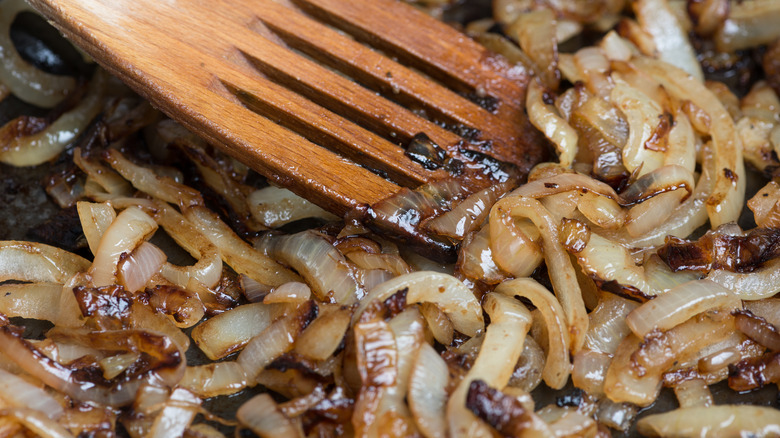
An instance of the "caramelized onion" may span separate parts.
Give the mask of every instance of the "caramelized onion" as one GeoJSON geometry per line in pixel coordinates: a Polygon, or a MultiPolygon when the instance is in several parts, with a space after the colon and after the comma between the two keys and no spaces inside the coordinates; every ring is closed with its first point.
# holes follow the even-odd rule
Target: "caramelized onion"
{"type": "Polygon", "coordinates": [[[290,419],[283,414],[274,400],[269,394],[266,393],[255,396],[248,401],[241,405],[236,414],[236,418],[245,426],[261,437],[266,438],[283,437],[303,437],[302,431],[294,426],[290,419]]]}
{"type": "Polygon", "coordinates": [[[409,407],[414,416],[417,426],[426,437],[435,438],[446,438],[447,425],[445,415],[445,410],[447,399],[447,390],[449,373],[446,364],[435,350],[429,344],[423,344],[418,351],[411,370],[409,381],[409,391],[408,395],[409,407]]]}
{"type": "Polygon", "coordinates": [[[15,241],[0,241],[0,281],[14,280],[21,281],[48,282],[64,284],[77,273],[86,271],[90,265],[88,261],[77,255],[55,247],[39,243],[15,241]]]}
{"type": "Polygon", "coordinates": [[[626,322],[631,329],[638,337],[643,338],[654,330],[667,330],[685,321],[699,313],[712,309],[721,309],[725,311],[730,311],[741,308],[741,301],[729,290],[711,281],[705,279],[685,283],[670,290],[645,303],[632,311],[626,318],[626,322]]]}
{"type": "Polygon", "coordinates": [[[256,190],[247,196],[246,201],[253,217],[265,227],[276,228],[294,221],[306,218],[317,218],[332,221],[335,217],[318,206],[296,195],[289,190],[272,186],[256,190]]]}
{"type": "Polygon", "coordinates": [[[92,279],[92,283],[96,286],[107,286],[117,283],[118,265],[123,254],[130,253],[157,229],[157,223],[147,214],[137,207],[129,207],[120,213],[106,230],[101,238],[93,263],[89,270],[92,279]]]}
{"type": "Polygon", "coordinates": [[[233,361],[225,361],[196,366],[188,366],[185,371],[179,385],[184,388],[201,397],[208,398],[223,395],[229,395],[237,393],[247,386],[246,374],[241,366],[237,363],[233,361]]]}

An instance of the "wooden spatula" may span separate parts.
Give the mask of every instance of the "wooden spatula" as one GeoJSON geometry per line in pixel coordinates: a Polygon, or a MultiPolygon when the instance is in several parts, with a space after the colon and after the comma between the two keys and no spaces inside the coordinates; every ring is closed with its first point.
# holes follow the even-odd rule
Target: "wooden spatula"
{"type": "Polygon", "coordinates": [[[542,147],[524,114],[525,69],[507,63],[447,25],[397,0],[28,0],[66,36],[164,112],[267,177],[341,216],[357,206],[374,203],[400,190],[447,176],[445,168],[410,159],[404,147],[415,138],[427,138],[454,159],[467,159],[467,148],[518,166],[523,173],[540,158],[542,147]]]}

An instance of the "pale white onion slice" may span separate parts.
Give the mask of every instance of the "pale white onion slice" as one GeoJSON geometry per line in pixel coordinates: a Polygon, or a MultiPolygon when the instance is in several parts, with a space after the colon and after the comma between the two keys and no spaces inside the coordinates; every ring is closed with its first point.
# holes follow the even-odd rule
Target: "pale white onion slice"
{"type": "Polygon", "coordinates": [[[600,227],[610,229],[618,229],[624,225],[626,221],[626,212],[613,199],[590,192],[585,192],[580,197],[578,201],[577,208],[587,219],[600,227]]]}
{"type": "Polygon", "coordinates": [[[155,201],[151,209],[157,222],[174,240],[181,247],[197,260],[193,266],[177,266],[166,262],[161,269],[161,274],[169,281],[183,288],[187,288],[191,281],[195,281],[207,288],[213,287],[218,283],[222,273],[222,261],[217,246],[213,243],[181,214],[174,209],[169,204],[159,201],[155,201]]]}
{"type": "Polygon", "coordinates": [[[100,240],[104,232],[116,217],[116,211],[107,203],[95,203],[84,201],[80,201],[76,204],[81,225],[91,251],[94,255],[97,251],[100,240]]]}
{"type": "Polygon", "coordinates": [[[502,389],[508,382],[522,352],[524,340],[531,325],[532,318],[530,313],[520,301],[500,294],[490,293],[484,297],[484,309],[490,317],[491,322],[487,328],[480,352],[467,374],[459,384],[448,400],[446,411],[449,433],[454,436],[492,436],[485,424],[477,420],[473,413],[465,407],[465,403],[470,384],[476,380],[482,380],[493,388],[502,389]]]}
{"type": "Polygon", "coordinates": [[[599,44],[606,57],[611,61],[629,61],[636,49],[632,44],[623,38],[615,31],[611,30],[602,38],[599,44]]]}
{"type": "Polygon", "coordinates": [[[323,361],[331,357],[341,344],[352,320],[352,312],[350,308],[345,306],[320,304],[318,317],[305,329],[296,342],[295,352],[304,357],[317,361],[323,361]]]}
{"type": "Polygon", "coordinates": [[[245,199],[253,218],[265,226],[271,228],[276,228],[294,221],[306,218],[320,218],[328,221],[337,220],[335,216],[301,197],[286,189],[273,186],[269,186],[250,193],[245,199]]]}
{"type": "Polygon", "coordinates": [[[99,70],[90,82],[87,93],[75,107],[62,114],[51,124],[39,132],[26,136],[13,137],[0,148],[0,161],[16,166],[32,166],[44,163],[55,158],[70,144],[77,140],[103,108],[104,96],[106,88],[106,73],[99,70]]]}
{"type": "Polygon", "coordinates": [[[56,322],[60,311],[60,299],[63,288],[63,284],[53,283],[9,283],[0,285],[0,312],[9,317],[19,317],[56,322]]]}
{"type": "Polygon", "coordinates": [[[130,253],[157,229],[157,223],[147,214],[137,207],[129,207],[121,212],[106,230],[101,239],[91,267],[89,269],[89,273],[95,286],[107,286],[117,283],[118,264],[122,255],[130,253]]]}
{"type": "Polygon", "coordinates": [[[188,390],[200,397],[207,398],[224,395],[232,395],[244,389],[247,385],[246,373],[240,365],[234,361],[224,361],[195,366],[188,366],[185,371],[179,386],[188,390]]]}
{"type": "Polygon", "coordinates": [[[243,348],[250,340],[264,330],[291,307],[279,304],[270,305],[263,303],[251,303],[242,305],[210,318],[193,329],[192,338],[203,352],[212,360],[217,360],[243,348]]]}
{"type": "Polygon", "coordinates": [[[445,438],[447,429],[445,410],[447,399],[447,387],[449,379],[449,373],[447,365],[438,353],[429,344],[425,343],[419,349],[409,377],[408,403],[416,423],[423,435],[429,438],[445,438]]]}
{"type": "Polygon", "coordinates": [[[572,374],[572,382],[574,386],[583,390],[589,394],[596,397],[600,396],[604,394],[604,383],[609,366],[612,360],[610,355],[585,348],[574,355],[572,374]]]}
{"type": "Polygon", "coordinates": [[[683,70],[697,80],[703,82],[704,76],[694,50],[686,33],[680,25],[667,0],[640,0],[632,4],[641,28],[652,37],[656,50],[656,55],[662,60],[683,70]]]}
{"type": "Polygon", "coordinates": [[[293,268],[304,277],[318,299],[323,301],[344,304],[354,304],[364,292],[359,287],[353,267],[349,265],[342,253],[320,234],[312,230],[308,230],[296,234],[279,236],[269,235],[262,238],[258,243],[259,248],[276,260],[280,260],[293,268]]]}
{"type": "Polygon", "coordinates": [[[0,241],[0,281],[14,280],[21,281],[60,283],[64,284],[77,273],[86,271],[90,265],[89,261],[77,255],[55,247],[39,243],[16,241],[0,241]]]}
{"type": "Polygon", "coordinates": [[[742,307],[741,302],[730,290],[711,281],[704,279],[681,284],[634,309],[626,318],[626,322],[634,334],[642,338],[654,330],[665,331],[674,327],[699,313],[713,309],[722,309],[726,311],[731,311],[742,307]]]}
{"type": "Polygon", "coordinates": [[[451,321],[449,319],[439,307],[432,303],[423,302],[419,305],[419,309],[426,321],[428,328],[436,341],[446,346],[451,345],[454,338],[454,328],[451,321]]]}
{"type": "Polygon", "coordinates": [[[554,106],[544,102],[543,95],[545,91],[541,84],[534,80],[529,83],[526,98],[526,106],[530,122],[538,129],[556,146],[559,162],[561,166],[568,167],[571,165],[577,153],[578,134],[565,119],[558,114],[554,106]]]}
{"type": "Polygon", "coordinates": [[[658,129],[659,123],[663,116],[663,110],[660,105],[640,90],[621,80],[616,80],[616,83],[610,94],[611,101],[622,110],[626,117],[629,127],[629,136],[622,152],[623,164],[629,172],[638,171],[638,175],[643,175],[662,166],[664,162],[664,155],[662,151],[646,148],[648,141],[658,129]]]}
{"type": "Polygon", "coordinates": [[[240,352],[236,361],[243,367],[247,375],[248,382],[255,383],[257,378],[266,366],[283,354],[291,350],[301,333],[316,313],[316,306],[311,302],[299,305],[297,309],[291,310],[271,324],[261,332],[249,340],[244,349],[240,352]]]}
{"type": "Polygon", "coordinates": [[[571,370],[571,365],[569,357],[571,347],[569,333],[563,309],[555,296],[543,286],[531,278],[520,278],[501,283],[494,291],[510,297],[518,296],[527,299],[539,310],[547,329],[547,355],[543,372],[543,379],[548,386],[554,389],[561,389],[568,381],[571,370]]]}
{"type": "Polygon", "coordinates": [[[730,52],[769,43],[780,37],[780,30],[776,25],[780,15],[780,6],[774,1],[751,0],[739,2],[729,2],[729,12],[726,20],[715,33],[714,38],[717,46],[720,51],[730,52]]]}
{"type": "Polygon", "coordinates": [[[311,296],[311,290],[306,283],[298,282],[289,282],[279,286],[267,294],[263,299],[263,303],[267,304],[282,303],[300,303],[309,300],[311,296]]]}
{"type": "Polygon", "coordinates": [[[715,162],[714,187],[706,205],[712,227],[737,220],[744,204],[746,179],[739,137],[737,136],[733,120],[716,96],[698,81],[677,68],[662,62],[641,56],[633,61],[637,66],[662,84],[671,95],[679,99],[690,101],[693,105],[706,111],[711,121],[709,128],[715,162]]]}
{"type": "Polygon", "coordinates": [[[104,156],[105,160],[137,189],[162,200],[185,208],[203,204],[203,199],[199,192],[166,176],[159,176],[150,168],[138,165],[129,160],[118,149],[108,149],[104,156]]]}
{"type": "Polygon", "coordinates": [[[52,419],[48,417],[42,412],[27,408],[7,408],[5,409],[0,409],[0,417],[9,417],[13,418],[38,436],[46,438],[76,438],[67,429],[52,419]]]}
{"type": "Polygon", "coordinates": [[[767,262],[760,268],[755,271],[748,273],[737,273],[722,269],[712,270],[706,278],[729,289],[742,300],[758,300],[770,297],[776,294],[780,289],[780,259],[776,258],[767,262]]]}
{"type": "Polygon", "coordinates": [[[780,435],[780,411],[772,407],[743,405],[721,405],[719,406],[680,408],[666,413],[649,415],[639,420],[637,424],[638,431],[644,435],[652,436],[696,437],[703,436],[744,436],[767,437],[780,435]]]}
{"type": "Polygon", "coordinates": [[[702,407],[713,406],[713,401],[711,391],[704,380],[700,378],[692,378],[694,379],[685,380],[681,382],[674,387],[674,391],[681,408],[702,407]]]}
{"type": "Polygon", "coordinates": [[[161,268],[167,259],[166,254],[154,244],[144,241],[134,250],[125,257],[120,260],[119,265],[117,279],[119,284],[123,285],[127,290],[133,292],[143,290],[152,277],[160,272],[161,268]]]}
{"type": "Polygon", "coordinates": [[[607,355],[611,357],[616,351],[623,338],[631,332],[626,323],[626,316],[640,305],[638,303],[607,292],[602,292],[598,305],[589,315],[589,328],[586,336],[585,347],[589,350],[607,355]]]}
{"type": "Polygon", "coordinates": [[[187,428],[199,412],[201,400],[186,389],[181,388],[177,388],[173,390],[169,399],[155,419],[148,436],[155,438],[164,438],[182,436],[187,428]]]}
{"type": "Polygon", "coordinates": [[[651,232],[666,221],[674,211],[689,194],[683,189],[676,190],[660,193],[641,203],[631,208],[626,215],[625,224],[625,229],[628,234],[633,237],[638,237],[646,235],[651,232]]]}
{"type": "Polygon", "coordinates": [[[56,420],[64,414],[64,410],[61,404],[44,390],[40,387],[32,384],[19,376],[0,369],[0,397],[4,401],[16,407],[25,408],[41,412],[50,418],[56,420]]]}
{"type": "Polygon", "coordinates": [[[292,438],[298,437],[303,438],[303,434],[302,430],[294,425],[290,419],[283,414],[274,400],[268,393],[258,394],[240,406],[236,413],[236,417],[240,423],[251,430],[258,435],[263,438],[291,437],[292,438]]]}
{"type": "Polygon", "coordinates": [[[565,313],[568,330],[571,337],[572,351],[577,352],[583,344],[588,322],[586,310],[572,261],[561,243],[563,241],[559,228],[559,224],[538,200],[521,196],[510,195],[495,204],[491,212],[491,221],[506,220],[507,217],[530,219],[538,229],[542,237],[542,247],[546,265],[555,268],[549,270],[551,282],[555,293],[565,313]]]}
{"type": "Polygon", "coordinates": [[[512,23],[507,26],[506,33],[517,40],[522,50],[528,55],[538,69],[538,76],[549,89],[557,89],[560,78],[557,68],[558,49],[556,17],[554,12],[546,7],[533,10],[521,13],[512,23]]]}
{"type": "Polygon", "coordinates": [[[18,98],[28,103],[45,108],[52,108],[62,101],[66,96],[75,90],[77,83],[74,77],[55,75],[41,70],[23,59],[17,50],[11,38],[10,31],[13,22],[18,14],[24,12],[36,12],[25,0],[8,0],[3,2],[0,8],[0,34],[0,80],[18,98]]]}
{"type": "Polygon", "coordinates": [[[223,261],[229,265],[240,274],[244,274],[261,283],[271,286],[278,286],[290,281],[300,281],[299,277],[291,271],[253,247],[243,240],[226,224],[219,218],[217,214],[203,207],[197,206],[185,210],[185,217],[218,248],[223,261]]]}
{"type": "Polygon", "coordinates": [[[497,265],[492,255],[490,232],[489,226],[485,226],[478,231],[473,233],[466,238],[461,247],[458,258],[458,271],[468,278],[476,280],[481,280],[489,284],[496,284],[504,280],[507,276],[497,265]]]}
{"type": "MultiPolygon", "coordinates": [[[[488,272],[493,271],[488,263],[491,259],[499,269],[516,277],[530,276],[543,260],[543,254],[539,242],[539,233],[532,221],[524,218],[515,218],[509,215],[501,217],[492,214],[489,219],[488,230],[479,232],[488,234],[481,238],[489,238],[490,259],[484,260],[487,254],[483,252],[480,266],[484,272],[487,267],[488,272]]],[[[477,248],[471,248],[471,252],[479,249],[477,248]]],[[[497,276],[498,272],[492,275],[497,276]]]]}
{"type": "Polygon", "coordinates": [[[448,315],[455,329],[468,336],[474,336],[484,328],[484,322],[480,305],[473,293],[464,283],[451,275],[428,271],[420,271],[394,278],[375,287],[359,302],[353,317],[354,323],[372,302],[385,300],[397,292],[406,289],[406,304],[412,304],[422,302],[431,302],[438,305],[444,313],[448,315]]]}

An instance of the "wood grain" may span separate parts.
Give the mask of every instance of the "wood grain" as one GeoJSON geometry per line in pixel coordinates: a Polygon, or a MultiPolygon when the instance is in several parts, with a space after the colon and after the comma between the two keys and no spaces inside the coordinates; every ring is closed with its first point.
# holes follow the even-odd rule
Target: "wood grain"
{"type": "MultiPolygon", "coordinates": [[[[271,179],[333,212],[341,215],[361,205],[374,203],[400,190],[400,185],[411,187],[445,176],[443,171],[429,171],[406,157],[400,145],[422,132],[456,156],[463,138],[413,113],[404,103],[422,106],[450,120],[484,130],[482,134],[494,140],[494,156],[528,166],[527,152],[522,149],[524,126],[503,118],[508,114],[521,118],[523,86],[507,79],[507,70],[491,71],[491,61],[484,50],[475,50],[473,42],[463,44],[463,52],[455,53],[466,38],[456,32],[452,43],[436,55],[440,58],[457,58],[457,63],[431,58],[432,69],[462,68],[468,63],[470,71],[455,80],[468,88],[480,86],[501,99],[503,111],[493,115],[419,74],[346,37],[333,38],[334,31],[296,12],[289,2],[266,0],[152,0],[30,0],[56,27],[110,71],[174,119],[271,179]],[[390,87],[403,96],[396,100],[383,99],[370,87],[390,87]],[[336,65],[347,69],[366,87],[330,69],[336,65]],[[258,25],[266,26],[271,32],[258,31],[258,25]]],[[[357,10],[374,3],[404,16],[415,9],[391,0],[335,0],[340,9],[350,5],[357,10]]],[[[433,38],[429,27],[442,30],[451,38],[453,30],[428,17],[413,13],[415,23],[405,35],[423,31],[419,38],[433,38]]],[[[323,0],[294,0],[297,6],[327,8],[334,6],[323,0]]],[[[408,26],[404,17],[393,26],[408,26]]]]}

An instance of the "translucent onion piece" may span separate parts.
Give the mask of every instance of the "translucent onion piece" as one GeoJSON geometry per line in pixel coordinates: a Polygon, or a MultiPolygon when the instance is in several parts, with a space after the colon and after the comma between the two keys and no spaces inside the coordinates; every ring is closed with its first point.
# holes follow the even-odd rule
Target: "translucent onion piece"
{"type": "Polygon", "coordinates": [[[656,399],[661,388],[662,383],[660,374],[652,374],[640,375],[632,365],[632,355],[639,347],[642,341],[630,333],[620,344],[607,371],[604,383],[604,391],[611,401],[618,402],[627,402],[641,406],[648,406],[656,399]]]}
{"type": "Polygon", "coordinates": [[[42,412],[26,408],[7,408],[5,409],[0,409],[0,417],[12,417],[38,436],[48,438],[76,438],[68,430],[47,416],[42,412]]]}
{"type": "Polygon", "coordinates": [[[699,313],[713,309],[722,309],[726,311],[730,311],[741,308],[741,302],[730,290],[707,279],[691,281],[678,286],[641,305],[626,316],[626,322],[631,329],[638,337],[643,338],[655,329],[665,331],[674,327],[699,313]]]}
{"type": "Polygon", "coordinates": [[[574,58],[575,63],[584,78],[589,91],[603,99],[607,98],[613,86],[612,82],[607,75],[609,71],[609,62],[601,50],[597,47],[585,47],[580,49],[575,53],[574,58]]]}
{"type": "Polygon", "coordinates": [[[352,317],[351,309],[345,306],[320,304],[320,311],[317,318],[306,328],[298,339],[295,346],[295,352],[304,357],[317,361],[323,361],[332,356],[340,346],[349,327],[352,317]]]}
{"type": "Polygon", "coordinates": [[[555,107],[544,102],[544,96],[545,91],[541,84],[532,80],[529,85],[526,98],[526,103],[529,119],[533,125],[543,133],[556,147],[560,165],[568,168],[572,163],[577,152],[578,133],[568,123],[568,122],[558,115],[555,107]]]}
{"type": "MultiPolygon", "coordinates": [[[[488,254],[482,252],[479,265],[485,275],[490,273],[492,277],[498,277],[499,272],[507,272],[516,277],[530,276],[543,260],[543,256],[540,246],[537,242],[538,238],[538,231],[531,221],[522,218],[516,219],[511,216],[499,217],[491,214],[487,232],[482,231],[478,234],[486,233],[484,236],[475,236],[471,244],[479,243],[480,239],[489,238],[490,259],[486,259],[488,254]],[[493,260],[499,271],[494,273],[490,264],[493,260]]],[[[479,246],[469,248],[469,255],[474,251],[479,250],[479,246]]]]}
{"type": "Polygon", "coordinates": [[[203,204],[203,200],[199,192],[174,180],[170,177],[157,175],[152,169],[135,164],[127,158],[117,149],[108,149],[104,155],[105,160],[137,189],[162,200],[185,208],[203,204]]]}
{"type": "Polygon", "coordinates": [[[637,406],[629,403],[615,403],[606,398],[599,401],[596,416],[598,422],[614,429],[621,431],[628,431],[639,410],[637,406]]]}
{"type": "Polygon", "coordinates": [[[216,246],[202,233],[178,212],[165,202],[155,202],[154,217],[160,226],[184,249],[197,261],[194,265],[183,267],[165,263],[161,269],[161,273],[166,279],[183,288],[187,288],[191,280],[199,283],[208,288],[214,287],[219,281],[222,274],[222,260],[216,246]]]}
{"type": "Polygon", "coordinates": [[[755,194],[751,199],[747,201],[747,206],[753,213],[756,224],[760,227],[780,227],[780,194],[780,185],[774,181],[770,181],[755,194]]]}
{"type": "Polygon", "coordinates": [[[588,349],[583,349],[574,355],[572,375],[572,381],[575,387],[579,388],[591,395],[597,397],[604,394],[604,384],[607,372],[613,357],[609,355],[588,349]]]}
{"type": "Polygon", "coordinates": [[[185,217],[218,248],[223,261],[229,265],[239,274],[244,274],[261,283],[271,286],[278,286],[290,281],[300,281],[299,277],[291,271],[245,242],[226,224],[213,212],[202,207],[193,207],[186,210],[185,217]]]}
{"type": "Polygon", "coordinates": [[[294,221],[306,218],[318,218],[330,221],[338,219],[323,209],[288,190],[272,186],[268,186],[250,193],[246,199],[250,212],[255,219],[266,227],[276,228],[294,221]]]}
{"type": "Polygon", "coordinates": [[[639,420],[637,424],[638,431],[643,435],[650,436],[697,437],[704,436],[744,436],[765,437],[776,436],[780,434],[780,412],[772,407],[741,405],[722,405],[718,406],[680,408],[666,413],[649,415],[639,420]]]}
{"type": "Polygon", "coordinates": [[[101,237],[110,224],[116,217],[116,212],[108,203],[94,203],[83,201],[76,203],[82,228],[93,256],[96,253],[101,237]]]}
{"type": "Polygon", "coordinates": [[[758,300],[770,297],[776,294],[780,289],[780,258],[776,258],[766,263],[760,268],[750,273],[735,273],[724,269],[712,270],[706,278],[729,289],[742,300],[758,300]]]}
{"type": "Polygon", "coordinates": [[[273,290],[264,297],[263,302],[267,304],[282,303],[299,303],[310,300],[311,295],[311,291],[309,287],[306,283],[296,282],[289,282],[278,287],[273,290]]]}
{"type": "Polygon", "coordinates": [[[681,27],[669,5],[668,0],[641,0],[634,3],[633,7],[641,27],[646,32],[652,37],[659,59],[680,68],[697,80],[703,82],[704,76],[694,50],[685,31],[681,27]]]}
{"type": "Polygon", "coordinates": [[[719,51],[730,52],[769,43],[780,37],[780,30],[775,25],[780,17],[780,6],[772,1],[753,0],[735,3],[729,2],[730,8],[727,19],[714,35],[714,40],[719,51]]]}
{"type": "Polygon", "coordinates": [[[677,165],[685,169],[692,175],[695,169],[696,163],[696,139],[694,130],[688,117],[680,108],[673,113],[674,122],[670,130],[665,154],[664,165],[677,165]]]}
{"type": "Polygon", "coordinates": [[[243,348],[249,340],[263,331],[275,320],[291,307],[278,304],[272,305],[261,303],[252,303],[242,305],[210,318],[193,329],[192,338],[201,350],[212,360],[217,360],[243,348]]]}
{"type": "Polygon", "coordinates": [[[602,292],[598,306],[589,314],[589,329],[586,336],[585,347],[590,350],[612,356],[616,351],[623,338],[630,333],[630,329],[626,323],[625,317],[638,307],[638,303],[610,293],[602,292]]]}
{"type": "Polygon", "coordinates": [[[278,357],[292,349],[296,340],[312,319],[316,316],[317,308],[313,302],[308,302],[291,311],[272,323],[260,333],[252,338],[238,355],[237,362],[243,367],[247,374],[248,382],[254,383],[265,367],[278,357]]]}
{"type": "Polygon", "coordinates": [[[124,196],[128,197],[133,195],[133,188],[131,184],[115,171],[97,160],[87,156],[83,155],[80,147],[74,148],[73,161],[83,172],[87,174],[87,180],[85,184],[85,194],[94,200],[103,201],[117,197],[124,196]]]}
{"type": "Polygon", "coordinates": [[[246,373],[240,365],[233,361],[225,361],[196,366],[188,366],[185,371],[179,386],[186,389],[199,396],[205,398],[209,398],[222,395],[229,395],[234,394],[244,389],[247,385],[246,373]]]}
{"type": "Polygon", "coordinates": [[[469,196],[451,210],[433,218],[425,224],[426,228],[437,234],[461,240],[469,233],[476,230],[486,219],[493,204],[513,186],[509,181],[492,185],[469,196]]]}
{"type": "Polygon", "coordinates": [[[303,432],[297,427],[280,411],[278,406],[269,394],[265,393],[257,395],[241,405],[236,414],[238,421],[258,435],[263,438],[290,437],[303,437],[303,432]]]}
{"type": "Polygon", "coordinates": [[[432,438],[445,438],[447,429],[445,410],[447,399],[447,387],[449,379],[449,371],[447,365],[438,353],[428,344],[423,344],[419,349],[410,374],[409,383],[408,404],[418,428],[425,437],[432,438]]]}
{"type": "Polygon", "coordinates": [[[0,398],[13,406],[38,411],[55,420],[59,418],[64,414],[64,410],[61,404],[54,398],[41,388],[30,383],[26,380],[16,375],[0,369],[0,398]]]}
{"type": "Polygon", "coordinates": [[[309,409],[313,408],[323,401],[327,395],[322,386],[317,386],[314,390],[307,394],[285,402],[279,406],[279,407],[283,414],[289,418],[294,418],[305,414],[309,409]]]}
{"type": "Polygon", "coordinates": [[[471,368],[452,394],[447,404],[447,419],[450,434],[454,436],[492,436],[483,423],[477,422],[473,413],[466,408],[465,401],[471,383],[476,380],[481,380],[493,388],[503,388],[509,381],[516,364],[522,352],[524,340],[531,325],[532,318],[530,313],[523,304],[513,298],[489,292],[484,299],[484,309],[492,321],[487,328],[480,352],[471,368]]]}
{"type": "Polygon", "coordinates": [[[743,205],[746,180],[740,142],[736,133],[733,120],[718,99],[698,81],[684,74],[681,70],[660,61],[642,57],[634,60],[637,67],[646,72],[663,85],[671,95],[683,100],[687,100],[697,107],[706,110],[711,119],[710,132],[715,163],[715,185],[706,205],[712,227],[737,220],[743,205]]]}
{"type": "Polygon", "coordinates": [[[622,110],[626,117],[629,127],[629,136],[622,153],[623,164],[630,173],[638,170],[640,176],[654,170],[663,165],[664,159],[663,151],[655,150],[646,147],[650,139],[659,128],[659,122],[663,116],[663,111],[659,104],[641,91],[622,81],[618,80],[610,95],[610,99],[622,110]]]}
{"type": "Polygon", "coordinates": [[[55,75],[41,70],[24,60],[18,52],[10,36],[11,25],[19,13],[28,11],[35,12],[24,0],[9,0],[3,2],[0,12],[0,48],[0,81],[9,88],[14,95],[27,103],[46,108],[52,108],[62,101],[69,94],[75,90],[77,84],[75,78],[66,76],[55,75]]]}
{"type": "Polygon", "coordinates": [[[425,302],[420,304],[419,308],[421,313],[426,320],[427,326],[436,340],[443,345],[447,346],[451,345],[454,337],[454,329],[450,320],[435,304],[425,302]]]}
{"type": "Polygon", "coordinates": [[[47,282],[64,284],[77,273],[86,271],[90,267],[90,262],[80,256],[52,246],[32,242],[10,241],[0,241],[0,281],[16,280],[18,281],[47,282]]]}
{"type": "Polygon", "coordinates": [[[353,269],[347,262],[342,253],[320,234],[312,230],[308,230],[297,234],[281,236],[265,236],[259,243],[259,247],[275,259],[283,261],[301,274],[312,288],[312,292],[322,301],[343,304],[354,304],[362,294],[353,269]]]}
{"type": "Polygon", "coordinates": [[[582,215],[592,222],[600,227],[610,229],[617,229],[623,226],[626,221],[626,213],[613,199],[590,192],[585,192],[580,196],[577,207],[582,215]]]}
{"type": "Polygon", "coordinates": [[[65,148],[79,137],[102,109],[104,100],[105,82],[104,74],[99,71],[91,81],[86,95],[75,107],[64,113],[51,124],[41,131],[31,135],[15,137],[6,140],[0,149],[0,161],[16,166],[32,166],[44,163],[57,157],[65,148]]]}
{"type": "Polygon", "coordinates": [[[137,207],[129,207],[121,212],[108,228],[102,236],[92,265],[89,269],[93,284],[98,287],[117,284],[118,264],[123,254],[130,253],[157,229],[157,223],[147,214],[137,207]]]}
{"type": "Polygon", "coordinates": [[[614,282],[628,294],[644,296],[655,296],[662,292],[658,290],[648,281],[642,268],[634,263],[633,258],[627,248],[592,232],[583,232],[585,225],[577,221],[569,220],[564,222],[561,234],[561,240],[571,242],[566,246],[576,257],[584,272],[596,281],[605,283],[614,282]]]}
{"type": "Polygon", "coordinates": [[[706,383],[703,379],[695,378],[694,379],[686,380],[675,386],[674,391],[681,408],[702,407],[712,406],[713,404],[712,395],[706,383]]]}
{"type": "Polygon", "coordinates": [[[199,412],[200,408],[200,400],[186,389],[181,388],[177,388],[173,390],[170,398],[155,419],[148,437],[163,438],[181,436],[199,412]]]}
{"type": "Polygon", "coordinates": [[[554,389],[561,389],[568,381],[571,370],[571,364],[569,359],[570,347],[570,339],[565,320],[565,314],[558,300],[543,286],[531,278],[520,278],[501,283],[494,291],[510,297],[517,296],[528,299],[538,309],[541,314],[547,329],[547,355],[543,372],[543,379],[548,386],[554,389]]]}
{"type": "Polygon", "coordinates": [[[113,379],[127,369],[131,365],[137,361],[140,357],[140,353],[130,352],[132,353],[119,354],[101,359],[98,363],[103,370],[103,377],[107,380],[113,379]]]}
{"type": "Polygon", "coordinates": [[[633,55],[632,49],[635,50],[629,42],[621,37],[613,30],[611,30],[603,37],[599,44],[606,57],[611,61],[629,61],[633,55]]]}
{"type": "Polygon", "coordinates": [[[472,292],[465,284],[451,275],[428,271],[420,271],[397,277],[375,287],[359,302],[353,317],[353,322],[357,320],[371,303],[378,301],[383,301],[399,291],[406,289],[406,303],[411,304],[423,302],[430,302],[436,304],[450,319],[455,329],[468,336],[472,337],[483,330],[484,326],[481,306],[472,292]]]}
{"type": "Polygon", "coordinates": [[[530,219],[539,230],[542,237],[542,246],[546,265],[556,267],[549,271],[554,291],[565,313],[568,330],[571,338],[573,352],[578,351],[583,344],[588,322],[587,314],[581,292],[571,260],[562,245],[558,224],[541,204],[539,201],[521,196],[508,196],[495,204],[491,212],[491,222],[508,217],[530,219]]]}
{"type": "Polygon", "coordinates": [[[119,284],[123,285],[128,291],[138,291],[143,290],[145,286],[151,279],[154,275],[158,273],[167,259],[165,253],[156,246],[148,242],[142,242],[135,250],[120,261],[117,279],[119,284]]]}
{"type": "Polygon", "coordinates": [[[517,39],[521,48],[541,71],[540,77],[548,88],[554,90],[558,88],[560,76],[557,70],[557,58],[558,54],[556,32],[557,28],[555,14],[551,9],[542,8],[520,14],[506,30],[507,34],[517,39]]]}
{"type": "Polygon", "coordinates": [[[631,236],[636,237],[643,236],[651,232],[666,221],[687,195],[684,189],[679,189],[669,192],[660,193],[646,201],[631,208],[626,216],[625,230],[631,236]]]}
{"type": "Polygon", "coordinates": [[[19,317],[57,322],[60,311],[60,299],[64,285],[56,283],[28,283],[18,284],[10,283],[0,285],[0,312],[9,317],[19,317]]]}

